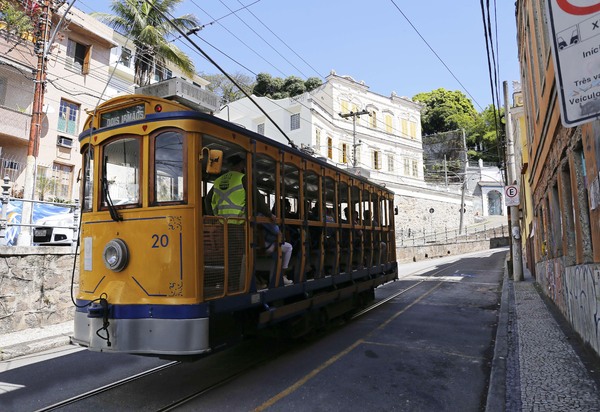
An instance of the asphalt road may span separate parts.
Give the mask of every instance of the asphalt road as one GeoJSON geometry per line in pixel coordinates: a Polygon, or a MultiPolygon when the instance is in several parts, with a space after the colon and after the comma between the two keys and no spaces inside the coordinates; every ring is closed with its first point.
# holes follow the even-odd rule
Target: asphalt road
{"type": "MultiPolygon", "coordinates": [[[[500,249],[400,266],[400,280],[377,288],[376,299],[388,301],[342,325],[336,325],[328,332],[308,341],[293,343],[263,339],[251,341],[201,360],[176,365],[59,410],[159,410],[197,391],[201,393],[176,410],[203,411],[248,411],[252,410],[287,411],[457,411],[479,411],[484,409],[495,335],[506,249],[500,249]]],[[[17,389],[0,395],[0,409],[4,411],[33,411],[167,363],[163,360],[134,356],[95,353],[83,351],[39,362],[1,373],[0,381],[17,385],[17,389]]]]}

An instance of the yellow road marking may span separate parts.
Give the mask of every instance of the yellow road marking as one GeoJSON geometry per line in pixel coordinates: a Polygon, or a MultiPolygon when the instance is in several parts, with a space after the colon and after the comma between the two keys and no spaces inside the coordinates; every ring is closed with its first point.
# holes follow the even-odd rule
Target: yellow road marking
{"type": "MultiPolygon", "coordinates": [[[[331,365],[346,355],[360,345],[365,342],[365,339],[360,339],[342,351],[328,359],[325,363],[316,368],[290,386],[276,395],[266,401],[255,409],[254,412],[260,412],[270,407],[282,399],[291,394],[301,387],[307,382],[331,365]]],[[[444,283],[440,282],[418,298],[401,311],[396,313],[368,334],[366,337],[370,336],[375,332],[382,329],[399,316],[418,303],[442,285],[444,283]]]]}

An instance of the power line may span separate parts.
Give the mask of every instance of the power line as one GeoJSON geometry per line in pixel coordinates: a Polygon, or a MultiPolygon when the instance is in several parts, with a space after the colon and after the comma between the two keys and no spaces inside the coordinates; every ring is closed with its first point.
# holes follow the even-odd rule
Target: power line
{"type": "Polygon", "coordinates": [[[457,77],[444,61],[427,41],[418,30],[411,21],[404,13],[395,2],[394,0],[390,0],[391,2],[407,21],[413,29],[428,47],[436,57],[442,64],[452,76],[460,85],[465,91],[477,106],[482,110],[484,109],[471,94],[468,90],[457,77]]]}

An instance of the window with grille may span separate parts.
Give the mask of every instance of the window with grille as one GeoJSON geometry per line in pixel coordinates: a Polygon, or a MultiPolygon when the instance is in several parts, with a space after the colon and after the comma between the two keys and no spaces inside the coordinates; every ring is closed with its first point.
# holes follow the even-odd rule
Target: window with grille
{"type": "Polygon", "coordinates": [[[79,105],[65,100],[61,99],[59,113],[57,131],[67,133],[73,135],[77,134],[78,122],[79,109],[79,105]]]}
{"type": "Polygon", "coordinates": [[[263,123],[261,123],[257,125],[257,133],[263,135],[265,134],[265,124],[263,123]]]}
{"type": "Polygon", "coordinates": [[[391,154],[389,154],[388,157],[388,170],[389,172],[393,172],[394,170],[394,156],[391,154]]]}
{"type": "Polygon", "coordinates": [[[300,115],[298,112],[297,114],[293,114],[290,119],[291,121],[291,125],[290,129],[292,130],[296,130],[300,128],[300,115]]]}

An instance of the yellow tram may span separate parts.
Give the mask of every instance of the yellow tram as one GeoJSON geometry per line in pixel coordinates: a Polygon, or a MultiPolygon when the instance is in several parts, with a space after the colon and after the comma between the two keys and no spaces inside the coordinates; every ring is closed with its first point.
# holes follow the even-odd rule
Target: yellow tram
{"type": "Polygon", "coordinates": [[[140,94],[114,98],[102,104],[87,120],[80,139],[83,162],[80,269],[74,335],[75,341],[93,350],[170,356],[204,354],[239,338],[268,329],[284,330],[291,335],[299,336],[333,318],[343,316],[372,299],[375,287],[397,278],[392,191],[265,137],[172,100],[140,94]],[[234,168],[231,158],[242,164],[243,190],[236,193],[240,213],[233,217],[215,209],[215,181],[234,168]],[[269,235],[275,239],[270,245],[266,239],[269,235]]]}

